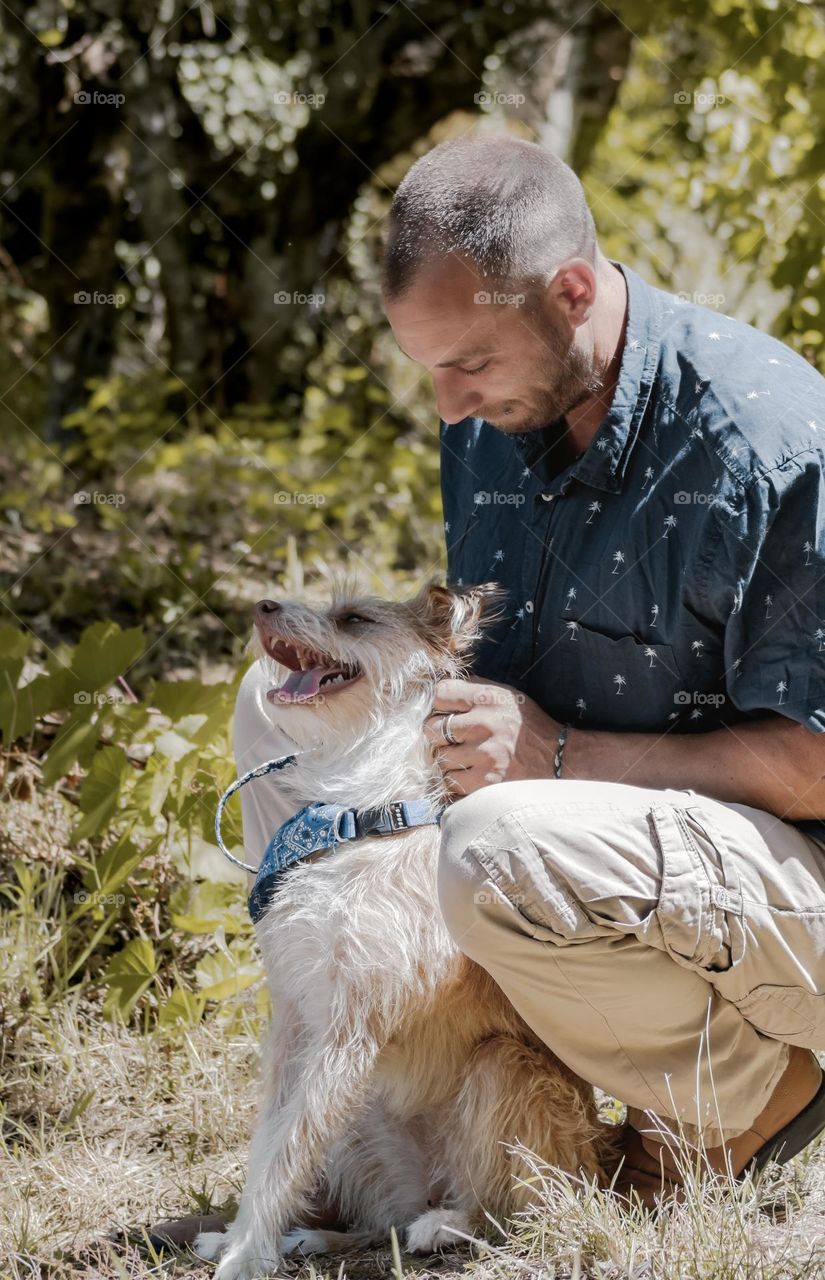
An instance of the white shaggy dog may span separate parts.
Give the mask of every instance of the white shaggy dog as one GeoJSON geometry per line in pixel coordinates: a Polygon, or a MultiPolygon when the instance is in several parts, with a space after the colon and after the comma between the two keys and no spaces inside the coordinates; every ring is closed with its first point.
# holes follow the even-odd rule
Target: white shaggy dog
{"type": "MultiPolygon", "coordinates": [[[[396,833],[351,840],[286,870],[257,928],[275,1011],[263,1056],[264,1096],[250,1153],[248,1176],[236,1219],[225,1233],[202,1233],[194,1246],[201,1257],[220,1258],[216,1280],[245,1280],[273,1273],[289,1251],[315,1252],[385,1241],[394,1225],[408,1250],[430,1252],[484,1226],[485,1211],[502,1220],[531,1201],[527,1167],[508,1144],[521,1143],[544,1161],[571,1173],[600,1178],[605,1152],[590,1087],[572,1075],[522,1021],[487,974],[460,953],[441,920],[437,903],[438,826],[421,825],[396,833]],[[318,1218],[335,1218],[347,1231],[318,1230],[318,1218]]],[[[436,759],[421,730],[439,678],[459,675],[496,588],[483,587],[460,593],[430,585],[409,602],[395,603],[338,592],[328,608],[262,600],[255,613],[259,641],[273,664],[273,684],[287,678],[267,695],[283,728],[305,753],[283,771],[255,785],[284,787],[296,811],[313,801],[374,808],[399,800],[429,798],[437,808],[447,800],[436,759]]]]}

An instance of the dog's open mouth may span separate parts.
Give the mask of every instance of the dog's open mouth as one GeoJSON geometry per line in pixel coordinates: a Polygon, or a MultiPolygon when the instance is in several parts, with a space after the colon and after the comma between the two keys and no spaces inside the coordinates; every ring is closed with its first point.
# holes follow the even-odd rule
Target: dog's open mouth
{"type": "Polygon", "coordinates": [[[267,696],[270,701],[301,703],[328,696],[357,681],[362,673],[356,664],[346,663],[304,647],[263,635],[262,639],[268,655],[280,664],[289,668],[290,673],[283,685],[269,690],[267,696]]]}

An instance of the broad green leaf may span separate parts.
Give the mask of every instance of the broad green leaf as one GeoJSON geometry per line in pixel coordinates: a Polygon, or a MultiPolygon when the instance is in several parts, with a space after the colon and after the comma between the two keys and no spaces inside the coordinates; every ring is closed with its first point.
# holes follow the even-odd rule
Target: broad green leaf
{"type": "Polygon", "coordinates": [[[78,761],[98,740],[101,729],[100,723],[85,717],[81,719],[70,719],[63,727],[56,738],[45,759],[43,770],[43,782],[48,786],[65,776],[78,761]]]}
{"type": "Polygon", "coordinates": [[[168,1027],[176,1025],[193,1026],[199,1022],[203,1014],[205,1003],[205,997],[190,991],[178,984],[164,1004],[160,1008],[158,1017],[159,1025],[163,1027],[168,1027]]]}
{"type": "Polygon", "coordinates": [[[123,631],[116,623],[109,621],[99,621],[86,628],[72,654],[71,671],[79,689],[90,693],[108,687],[136,661],[144,650],[144,638],[141,628],[134,628],[123,631]]]}
{"type": "Polygon", "coordinates": [[[131,940],[111,960],[103,976],[104,981],[109,989],[104,1005],[104,1012],[111,1015],[117,1012],[127,1019],[141,995],[146,991],[153,981],[157,968],[157,963],[153,945],[149,939],[139,937],[131,940]]]}
{"type": "Polygon", "coordinates": [[[221,927],[226,934],[236,934],[250,928],[250,922],[241,888],[235,884],[201,881],[191,886],[183,886],[175,894],[170,904],[172,922],[177,927],[189,933],[197,934],[212,933],[221,927]]]}
{"type": "Polygon", "coordinates": [[[128,836],[124,835],[98,858],[84,876],[83,882],[88,891],[101,894],[105,896],[115,891],[137,868],[147,855],[148,850],[136,847],[128,836]]]}
{"type": "Polygon", "coordinates": [[[123,780],[130,768],[124,749],[116,746],[105,746],[96,754],[89,772],[82,785],[79,798],[80,807],[84,816],[72,830],[72,843],[104,832],[117,809],[123,780]]]}
{"type": "Polygon", "coordinates": [[[222,950],[207,956],[200,962],[196,970],[196,978],[204,998],[219,1001],[238,995],[241,991],[253,985],[264,977],[264,972],[260,963],[251,958],[247,949],[235,951],[231,949],[228,953],[222,950]]]}

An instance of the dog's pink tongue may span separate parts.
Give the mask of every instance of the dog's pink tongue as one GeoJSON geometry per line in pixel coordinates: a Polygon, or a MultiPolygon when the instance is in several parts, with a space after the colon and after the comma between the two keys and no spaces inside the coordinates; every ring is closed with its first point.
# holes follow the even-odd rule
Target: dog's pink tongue
{"type": "Polygon", "coordinates": [[[300,701],[318,694],[321,678],[325,673],[323,668],[313,668],[309,670],[300,670],[291,672],[282,686],[275,691],[276,699],[284,701],[300,701]]]}

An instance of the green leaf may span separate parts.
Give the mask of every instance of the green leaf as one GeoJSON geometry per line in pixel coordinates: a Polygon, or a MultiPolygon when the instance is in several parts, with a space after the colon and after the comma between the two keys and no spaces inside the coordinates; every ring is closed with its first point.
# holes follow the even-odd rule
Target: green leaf
{"type": "Polygon", "coordinates": [[[161,1006],[158,1017],[159,1025],[163,1027],[178,1025],[193,1026],[201,1020],[205,1006],[205,997],[190,991],[179,984],[165,1003],[161,1006]]]}
{"type": "Polygon", "coordinates": [[[206,956],[199,964],[196,970],[196,978],[204,998],[219,1001],[236,996],[243,990],[253,985],[264,977],[264,972],[260,963],[253,959],[249,947],[238,943],[225,950],[206,956]]]}
{"type": "Polygon", "coordinates": [[[123,780],[130,768],[125,751],[118,746],[105,746],[95,757],[90,770],[82,785],[79,798],[80,807],[84,816],[72,830],[72,843],[103,833],[117,809],[123,780]]]}
{"type": "Polygon", "coordinates": [[[116,623],[109,621],[99,621],[85,629],[71,656],[71,669],[78,688],[88,693],[107,688],[137,660],[144,648],[144,639],[142,629],[134,628],[124,631],[116,623]]]}
{"type": "Polygon", "coordinates": [[[62,728],[45,758],[43,769],[43,780],[45,785],[49,786],[68,773],[72,767],[89,749],[93,748],[99,738],[101,727],[97,722],[85,717],[81,719],[70,719],[62,728]]]}
{"type": "Polygon", "coordinates": [[[105,896],[115,891],[141,863],[150,851],[135,846],[128,835],[123,835],[107,850],[98,858],[84,876],[83,883],[90,893],[96,893],[105,896]]]}
{"type": "Polygon", "coordinates": [[[149,939],[139,937],[131,940],[111,960],[103,976],[109,989],[104,1005],[104,1012],[110,1016],[117,1012],[125,1019],[129,1016],[138,1000],[151,984],[157,970],[157,963],[153,945],[149,939]]]}
{"type": "Polygon", "coordinates": [[[236,884],[201,881],[192,886],[184,886],[175,893],[170,904],[172,923],[187,933],[198,934],[212,933],[221,927],[226,934],[235,934],[246,931],[251,927],[242,889],[236,884]]]}

